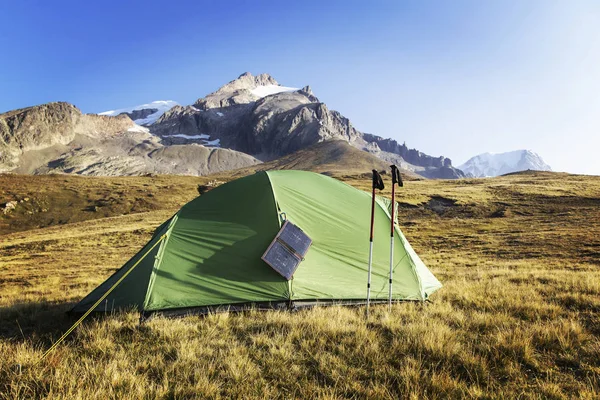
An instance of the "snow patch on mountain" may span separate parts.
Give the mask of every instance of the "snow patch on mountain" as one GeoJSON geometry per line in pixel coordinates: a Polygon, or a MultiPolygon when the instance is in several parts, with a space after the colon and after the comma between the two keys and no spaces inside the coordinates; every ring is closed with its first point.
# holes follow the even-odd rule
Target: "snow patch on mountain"
{"type": "Polygon", "coordinates": [[[514,151],[501,153],[484,153],[473,157],[463,164],[457,167],[467,174],[476,177],[492,177],[514,172],[528,170],[551,171],[551,167],[543,161],[543,159],[535,152],[528,150],[518,150],[514,151]]]}
{"type": "Polygon", "coordinates": [[[149,129],[145,127],[138,125],[134,125],[136,126],[127,129],[128,132],[138,132],[150,134],[149,129]]]}
{"type": "Polygon", "coordinates": [[[214,139],[216,140],[208,141],[207,141],[204,143],[203,144],[208,147],[220,147],[220,139],[214,139]]]}
{"type": "Polygon", "coordinates": [[[280,93],[285,92],[291,92],[299,90],[298,88],[287,87],[283,86],[270,84],[271,85],[266,85],[258,86],[251,90],[252,94],[261,98],[271,95],[280,93]]]}
{"type": "Polygon", "coordinates": [[[155,101],[151,103],[125,108],[107,111],[99,113],[99,115],[110,116],[116,116],[125,113],[131,113],[135,111],[139,111],[149,109],[153,109],[158,110],[153,113],[143,118],[133,120],[138,125],[146,126],[152,124],[158,120],[164,113],[173,107],[180,104],[176,102],[171,100],[166,101],[155,101]]]}
{"type": "Polygon", "coordinates": [[[174,134],[172,135],[166,135],[163,137],[175,137],[187,139],[208,139],[211,137],[208,135],[204,134],[194,135],[178,134],[174,134]]]}
{"type": "Polygon", "coordinates": [[[220,139],[210,140],[210,136],[206,134],[198,134],[194,135],[182,134],[173,134],[171,135],[165,135],[161,137],[166,138],[179,138],[187,140],[199,140],[201,145],[208,147],[221,147],[220,139]]]}

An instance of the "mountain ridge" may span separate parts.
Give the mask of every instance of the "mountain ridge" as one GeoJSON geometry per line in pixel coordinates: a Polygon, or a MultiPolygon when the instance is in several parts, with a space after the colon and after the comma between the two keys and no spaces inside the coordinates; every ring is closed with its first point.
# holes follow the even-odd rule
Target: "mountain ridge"
{"type": "Polygon", "coordinates": [[[343,139],[358,149],[371,153],[387,162],[392,162],[424,176],[434,178],[464,178],[463,172],[452,166],[451,160],[443,156],[433,157],[399,144],[394,140],[358,131],[347,118],[335,110],[331,110],[316,97],[308,85],[300,89],[282,86],[268,74],[253,75],[246,72],[215,91],[198,100],[192,105],[171,109],[150,127],[151,132],[163,138],[179,135],[209,135],[213,140],[218,139],[222,146],[249,154],[263,161],[269,161],[295,152],[316,143],[334,139],[343,139]],[[269,87],[270,92],[261,97],[252,92],[258,87],[269,87]]]}
{"type": "Polygon", "coordinates": [[[445,156],[433,157],[389,139],[358,131],[349,119],[320,101],[308,85],[298,88],[282,86],[269,74],[254,75],[245,73],[189,105],[180,105],[173,101],[156,101],[143,105],[106,111],[99,114],[83,114],[76,106],[63,102],[48,103],[0,114],[0,172],[31,173],[35,174],[60,172],[88,175],[130,175],[150,173],[199,175],[246,167],[262,162],[273,161],[323,142],[342,140],[357,150],[425,177],[450,179],[464,176],[445,156]]]}
{"type": "Polygon", "coordinates": [[[171,173],[187,175],[202,175],[255,164],[260,162],[249,155],[228,149],[211,148],[195,144],[183,144],[166,146],[146,128],[136,125],[127,115],[107,116],[92,114],[83,114],[76,106],[63,102],[55,102],[14,110],[0,115],[0,172],[10,172],[32,174],[65,173],[112,176],[121,175],[139,175],[149,173],[171,173]]]}

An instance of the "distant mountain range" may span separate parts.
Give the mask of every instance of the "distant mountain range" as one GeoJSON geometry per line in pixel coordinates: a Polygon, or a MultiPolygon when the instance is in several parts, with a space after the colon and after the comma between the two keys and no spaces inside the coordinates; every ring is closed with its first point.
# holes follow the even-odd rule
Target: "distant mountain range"
{"type": "Polygon", "coordinates": [[[539,155],[529,150],[517,150],[515,151],[500,153],[484,153],[471,158],[465,163],[458,167],[468,176],[477,177],[492,177],[514,172],[529,170],[548,171],[552,171],[551,167],[543,161],[539,155]]]}
{"type": "MultiPolygon", "coordinates": [[[[74,105],[59,102],[10,111],[0,115],[0,172],[33,173],[70,173],[88,175],[130,175],[151,173],[166,174],[202,175],[261,164],[266,168],[277,168],[290,163],[304,169],[340,169],[344,163],[369,170],[395,163],[407,174],[417,174],[423,177],[451,179],[465,177],[464,172],[452,166],[451,160],[443,156],[433,157],[393,140],[358,131],[346,117],[328,107],[316,97],[309,86],[298,88],[283,86],[268,74],[256,75],[245,73],[190,105],[183,106],[173,101],[156,101],[138,106],[112,110],[97,114],[82,114],[74,105]],[[315,146],[328,141],[338,141],[334,146],[315,146]],[[336,168],[326,157],[340,164],[336,168]],[[351,153],[350,148],[356,149],[360,153],[351,153]],[[351,158],[361,162],[348,163],[351,158]]],[[[483,159],[483,155],[468,161],[463,167],[473,176],[485,176],[512,171],[513,162],[507,162],[508,167],[483,159]]],[[[516,168],[529,166],[521,162],[516,168]]]]}

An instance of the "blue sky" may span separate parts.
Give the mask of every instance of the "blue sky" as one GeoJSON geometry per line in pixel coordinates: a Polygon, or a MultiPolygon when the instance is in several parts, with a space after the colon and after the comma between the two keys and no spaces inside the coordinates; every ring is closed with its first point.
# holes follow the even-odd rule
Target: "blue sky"
{"type": "Polygon", "coordinates": [[[160,100],[174,100],[187,105],[248,70],[254,74],[269,72],[283,85],[299,87],[309,84],[320,99],[349,118],[359,130],[397,139],[428,154],[450,156],[456,166],[475,154],[528,148],[539,153],[556,170],[600,175],[600,3],[595,1],[513,1],[509,0],[465,1],[251,1],[96,2],[78,1],[26,1],[0,2],[0,45],[4,51],[0,67],[0,112],[50,101],[69,101],[85,112],[97,112],[160,100]]]}

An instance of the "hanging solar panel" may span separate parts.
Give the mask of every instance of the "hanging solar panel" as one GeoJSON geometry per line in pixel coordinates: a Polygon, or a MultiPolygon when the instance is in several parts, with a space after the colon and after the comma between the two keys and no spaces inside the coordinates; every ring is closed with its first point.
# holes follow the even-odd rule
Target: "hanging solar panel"
{"type": "Polygon", "coordinates": [[[286,221],[279,233],[278,239],[288,245],[292,250],[303,258],[306,253],[312,242],[310,238],[299,228],[295,225],[286,221]]]}
{"type": "Polygon", "coordinates": [[[286,221],[273,241],[262,256],[262,259],[281,275],[289,281],[295,272],[299,264],[303,259],[311,244],[312,240],[298,227],[288,221],[286,221]]]}
{"type": "Polygon", "coordinates": [[[278,241],[274,241],[262,258],[262,259],[287,280],[291,279],[301,260],[284,245],[278,241]]]}

